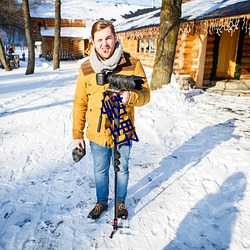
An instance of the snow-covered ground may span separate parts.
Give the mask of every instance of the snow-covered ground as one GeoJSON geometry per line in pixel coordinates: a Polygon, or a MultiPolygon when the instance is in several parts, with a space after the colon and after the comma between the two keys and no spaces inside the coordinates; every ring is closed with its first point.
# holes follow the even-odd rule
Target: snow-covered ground
{"type": "MultiPolygon", "coordinates": [[[[164,88],[151,92],[151,103],[136,110],[136,124],[139,141],[134,143],[130,164],[130,177],[127,202],[129,212],[128,227],[119,229],[113,239],[108,238],[111,232],[114,215],[113,206],[113,172],[111,168],[110,198],[109,209],[98,222],[91,223],[85,218],[95,203],[95,192],[93,176],[93,165],[88,143],[87,154],[79,163],[73,163],[71,155],[73,145],[71,137],[72,103],[77,75],[81,61],[61,62],[61,69],[53,71],[51,63],[37,57],[35,75],[24,76],[26,64],[21,61],[21,67],[8,72],[0,69],[0,249],[7,250],[30,249],[84,250],[95,249],[158,250],[185,249],[250,249],[250,194],[249,190],[250,176],[250,99],[207,94],[199,90],[179,91],[174,80],[164,88]]],[[[145,69],[150,80],[151,70],[145,69]]]]}

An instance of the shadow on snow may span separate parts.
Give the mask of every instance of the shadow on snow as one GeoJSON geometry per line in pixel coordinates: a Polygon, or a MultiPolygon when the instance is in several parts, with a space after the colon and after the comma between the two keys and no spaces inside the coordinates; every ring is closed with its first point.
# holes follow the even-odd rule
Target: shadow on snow
{"type": "Polygon", "coordinates": [[[164,249],[165,250],[194,249],[229,249],[233,229],[239,210],[234,204],[243,199],[247,184],[246,177],[241,171],[232,175],[226,179],[220,188],[217,193],[208,195],[193,208],[189,212],[181,223],[177,231],[176,236],[164,249]]]}
{"type": "MultiPolygon", "coordinates": [[[[136,203],[153,192],[154,196],[135,212],[136,206],[132,206],[133,211],[130,210],[130,216],[132,217],[138,213],[150,203],[163,193],[169,187],[189,170],[197,165],[213,150],[219,145],[233,138],[239,139],[239,136],[234,135],[235,125],[235,119],[229,119],[227,121],[211,126],[205,128],[185,142],[170,155],[161,160],[158,167],[145,176],[134,185],[130,187],[128,191],[130,199],[136,203]],[[168,183],[164,187],[158,188],[163,184],[173,175],[185,168],[186,168],[182,175],[168,183]]],[[[218,244],[220,246],[227,246],[230,241],[231,229],[236,218],[237,209],[232,204],[237,198],[238,192],[244,192],[246,183],[245,177],[242,173],[238,173],[230,178],[222,185],[221,190],[218,194],[208,196],[196,206],[184,220],[179,227],[176,240],[175,238],[165,250],[175,249],[179,242],[183,242],[182,249],[187,248],[188,244],[192,246],[199,243],[199,248],[205,240],[212,246],[218,244]],[[222,203],[216,204],[217,199],[222,203]],[[220,239],[220,234],[223,235],[223,239],[220,239]],[[206,230],[204,223],[209,230],[206,230]],[[229,200],[225,200],[226,196],[229,200]],[[199,225],[195,224],[195,220],[199,225]],[[199,230],[201,227],[201,233],[199,230]],[[224,195],[224,200],[222,199],[224,195]]]]}
{"type": "Polygon", "coordinates": [[[65,101],[57,102],[49,104],[46,104],[34,107],[26,108],[22,108],[17,110],[11,111],[6,111],[2,113],[0,113],[0,117],[6,117],[6,116],[18,114],[31,111],[39,110],[41,109],[53,107],[63,105],[70,103],[74,102],[72,101],[74,100],[67,100],[65,101]]]}

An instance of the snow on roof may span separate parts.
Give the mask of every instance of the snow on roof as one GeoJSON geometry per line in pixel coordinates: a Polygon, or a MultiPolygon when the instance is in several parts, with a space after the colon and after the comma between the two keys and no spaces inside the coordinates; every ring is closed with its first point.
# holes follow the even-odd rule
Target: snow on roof
{"type": "Polygon", "coordinates": [[[115,22],[114,23],[116,32],[126,31],[127,30],[138,29],[142,27],[146,27],[159,25],[160,21],[160,9],[157,9],[153,11],[152,12],[141,15],[136,16],[132,18],[124,19],[120,19],[115,22]]]}
{"type": "MultiPolygon", "coordinates": [[[[219,10],[231,8],[235,10],[235,12],[232,12],[231,15],[243,14],[250,13],[250,1],[248,0],[196,0],[190,0],[192,1],[186,3],[182,5],[182,19],[187,21],[198,20],[209,18],[209,14],[210,15],[216,11],[218,12],[219,10]]],[[[211,18],[226,16],[225,13],[223,15],[223,11],[220,11],[221,15],[212,17],[211,18]]]]}
{"type": "MultiPolygon", "coordinates": [[[[129,4],[118,4],[107,2],[98,2],[91,0],[84,0],[86,1],[78,0],[62,0],[61,9],[61,19],[69,19],[73,20],[77,19],[82,20],[92,20],[101,19],[101,18],[110,20],[113,19],[119,19],[122,15],[127,14],[134,12],[139,9],[145,8],[149,8],[150,6],[135,5],[129,4]]],[[[37,8],[30,10],[31,17],[50,18],[54,18],[55,16],[54,9],[55,11],[55,5],[52,1],[48,1],[37,8]]]]}
{"type": "MultiPolygon", "coordinates": [[[[91,36],[91,28],[77,27],[61,27],[61,37],[76,37],[84,39],[89,39],[91,36]]],[[[56,29],[49,27],[51,28],[45,28],[47,29],[41,28],[41,32],[40,30],[42,36],[54,36],[54,30],[56,29]]]]}
{"type": "MultiPolygon", "coordinates": [[[[181,17],[182,21],[189,21],[205,19],[228,16],[238,15],[250,13],[250,0],[192,0],[182,4],[182,15],[181,17]]],[[[161,8],[157,8],[151,12],[145,14],[134,16],[133,14],[131,18],[117,20],[114,24],[117,32],[119,32],[137,29],[145,27],[155,26],[160,24],[160,14],[161,8]]]]}

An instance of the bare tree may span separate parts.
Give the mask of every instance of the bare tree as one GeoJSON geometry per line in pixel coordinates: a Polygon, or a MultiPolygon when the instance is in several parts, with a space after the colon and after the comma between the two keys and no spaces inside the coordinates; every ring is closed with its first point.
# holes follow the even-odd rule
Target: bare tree
{"type": "Polygon", "coordinates": [[[156,55],[152,76],[152,80],[150,85],[152,90],[159,88],[164,84],[170,83],[174,60],[179,28],[181,13],[181,6],[182,0],[162,0],[162,5],[160,17],[160,27],[156,55]]]}
{"type": "Polygon", "coordinates": [[[24,19],[24,23],[26,39],[28,47],[28,63],[25,75],[33,74],[34,73],[35,63],[35,54],[34,43],[32,35],[31,23],[30,18],[29,1],[27,0],[22,0],[23,15],[24,19]]]}
{"type": "Polygon", "coordinates": [[[21,4],[16,0],[0,0],[0,28],[4,30],[8,35],[9,39],[12,39],[13,42],[13,34],[19,33],[22,31],[23,27],[23,18],[21,4]]]}
{"type": "Polygon", "coordinates": [[[11,69],[6,58],[6,54],[4,47],[4,43],[14,43],[14,38],[16,34],[21,34],[23,29],[22,23],[23,25],[22,12],[21,5],[15,0],[0,0],[0,29],[2,29],[4,35],[0,36],[0,60],[2,65],[5,69],[6,71],[10,71],[11,69]]]}
{"type": "Polygon", "coordinates": [[[60,49],[60,37],[61,19],[61,0],[55,0],[55,26],[54,41],[53,58],[53,70],[60,68],[59,47],[60,49]]]}
{"type": "Polygon", "coordinates": [[[0,38],[0,60],[2,65],[6,71],[10,71],[11,69],[6,59],[5,51],[4,50],[4,45],[3,47],[1,36],[0,38]]]}

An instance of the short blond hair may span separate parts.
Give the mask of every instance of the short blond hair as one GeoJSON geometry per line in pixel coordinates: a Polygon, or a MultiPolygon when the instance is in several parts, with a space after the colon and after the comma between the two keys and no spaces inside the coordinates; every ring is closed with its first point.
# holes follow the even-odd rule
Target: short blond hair
{"type": "Polygon", "coordinates": [[[115,37],[115,31],[114,26],[110,21],[106,20],[100,20],[96,22],[95,22],[92,27],[91,33],[91,37],[93,41],[94,39],[94,34],[99,31],[108,27],[112,30],[111,31],[115,37]]]}

